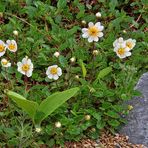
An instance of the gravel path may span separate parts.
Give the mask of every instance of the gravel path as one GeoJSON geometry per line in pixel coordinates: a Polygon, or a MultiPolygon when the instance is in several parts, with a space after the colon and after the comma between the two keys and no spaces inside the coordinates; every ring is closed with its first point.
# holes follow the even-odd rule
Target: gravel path
{"type": "Polygon", "coordinates": [[[121,133],[126,135],[129,136],[129,141],[133,143],[139,144],[143,144],[148,147],[148,73],[144,73],[137,84],[136,89],[140,91],[143,95],[142,97],[136,97],[129,101],[128,104],[132,105],[134,107],[132,111],[130,113],[127,118],[128,119],[128,123],[124,126],[122,128],[120,132],[121,133]]]}

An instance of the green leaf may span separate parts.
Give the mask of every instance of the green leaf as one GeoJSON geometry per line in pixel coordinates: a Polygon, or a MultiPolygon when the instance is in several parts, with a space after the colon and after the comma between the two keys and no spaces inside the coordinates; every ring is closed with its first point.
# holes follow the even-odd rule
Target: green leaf
{"type": "Polygon", "coordinates": [[[79,60],[82,71],[83,76],[85,79],[87,72],[86,68],[82,60],[81,59],[79,60]]]}
{"type": "Polygon", "coordinates": [[[35,122],[38,124],[40,124],[42,120],[46,118],[49,115],[55,110],[59,107],[65,102],[77,93],[79,89],[77,86],[76,88],[74,88],[61,92],[55,93],[52,95],[48,97],[46,98],[48,99],[43,100],[40,105],[37,111],[37,114],[35,116],[35,122]]]}
{"type": "Polygon", "coordinates": [[[34,116],[38,107],[38,104],[36,102],[28,100],[22,96],[17,93],[16,93],[12,91],[6,91],[7,96],[13,100],[18,106],[18,107],[22,108],[25,112],[27,112],[32,119],[34,119],[34,116]]]}
{"type": "Polygon", "coordinates": [[[66,7],[67,3],[67,0],[58,0],[57,7],[59,10],[64,9],[62,8],[66,7]]]}
{"type": "Polygon", "coordinates": [[[97,75],[97,79],[102,79],[103,78],[107,75],[112,71],[112,67],[108,67],[106,68],[105,68],[99,72],[98,77],[97,75]]]}
{"type": "Polygon", "coordinates": [[[120,122],[116,120],[112,120],[114,119],[110,120],[109,119],[108,124],[114,127],[118,127],[120,124],[120,122]]]}
{"type": "Polygon", "coordinates": [[[113,118],[120,118],[119,114],[111,110],[110,110],[106,113],[105,114],[113,118]]]}

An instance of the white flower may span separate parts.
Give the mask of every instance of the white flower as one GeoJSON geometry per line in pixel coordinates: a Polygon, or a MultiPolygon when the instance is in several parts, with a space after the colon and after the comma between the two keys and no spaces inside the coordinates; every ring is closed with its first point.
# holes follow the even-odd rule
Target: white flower
{"type": "Polygon", "coordinates": [[[0,41],[0,57],[4,55],[6,51],[6,47],[5,43],[1,40],[0,41]]]}
{"type": "Polygon", "coordinates": [[[13,33],[15,36],[18,36],[18,31],[16,30],[14,30],[13,33]]]}
{"type": "Polygon", "coordinates": [[[11,63],[6,59],[5,58],[1,60],[1,65],[4,67],[11,67],[11,63]]]}
{"type": "Polygon", "coordinates": [[[76,79],[78,80],[79,79],[79,75],[76,75],[75,78],[76,79]]]}
{"type": "Polygon", "coordinates": [[[101,17],[101,13],[99,12],[97,12],[96,15],[96,17],[101,17]]]}
{"type": "Polygon", "coordinates": [[[136,44],[136,40],[134,39],[129,38],[129,39],[125,41],[126,43],[126,45],[130,50],[133,49],[136,44]]]}
{"type": "Polygon", "coordinates": [[[51,79],[57,80],[59,77],[60,76],[62,75],[62,71],[61,68],[56,65],[52,65],[54,66],[49,66],[47,69],[46,74],[50,80],[51,79]]]}
{"type": "Polygon", "coordinates": [[[90,23],[89,21],[88,28],[83,28],[82,31],[83,34],[82,35],[83,38],[88,38],[88,42],[93,42],[94,40],[96,43],[99,39],[99,38],[103,37],[103,33],[102,30],[104,29],[104,25],[103,27],[100,22],[98,22],[94,25],[91,21],[90,23]]]}
{"type": "Polygon", "coordinates": [[[119,58],[124,58],[130,56],[131,56],[131,54],[130,49],[125,45],[127,44],[121,43],[123,44],[118,44],[114,49],[114,50],[119,58]]]}
{"type": "Polygon", "coordinates": [[[115,47],[125,42],[123,38],[121,37],[117,39],[113,42],[113,47],[115,47]]]}
{"type": "Polygon", "coordinates": [[[60,122],[56,122],[55,125],[55,127],[60,128],[61,127],[61,123],[60,122]]]}
{"type": "Polygon", "coordinates": [[[54,55],[54,56],[58,58],[60,55],[60,53],[59,52],[55,52],[54,55]]]}
{"type": "Polygon", "coordinates": [[[71,63],[74,63],[76,61],[75,57],[72,57],[70,60],[71,63]]]}
{"type": "Polygon", "coordinates": [[[8,50],[10,50],[12,52],[16,52],[17,50],[17,44],[15,40],[8,40],[6,41],[7,45],[6,43],[8,50]]]}
{"type": "Polygon", "coordinates": [[[24,75],[28,76],[26,77],[31,77],[32,75],[33,68],[33,64],[30,59],[26,56],[26,57],[22,59],[22,62],[18,62],[17,64],[18,68],[17,70],[24,75]]]}

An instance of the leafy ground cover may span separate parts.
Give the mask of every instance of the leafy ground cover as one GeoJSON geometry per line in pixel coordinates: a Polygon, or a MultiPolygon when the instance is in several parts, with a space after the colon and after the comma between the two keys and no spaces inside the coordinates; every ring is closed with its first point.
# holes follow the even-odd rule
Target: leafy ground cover
{"type": "Polygon", "coordinates": [[[147,5],[146,0],[123,0],[119,1],[115,0],[94,0],[82,1],[76,0],[72,1],[60,0],[55,1],[47,0],[43,1],[21,0],[2,0],[0,3],[0,51],[1,60],[0,89],[0,147],[9,146],[39,147],[42,143],[52,148],[54,144],[64,145],[64,141],[78,141],[83,138],[98,139],[101,130],[105,128],[113,133],[117,130],[122,123],[126,123],[123,117],[132,109],[132,106],[123,105],[123,101],[130,99],[134,96],[140,94],[133,89],[137,81],[141,74],[147,70],[147,66],[148,58],[146,57],[147,53],[147,5]],[[68,90],[75,87],[79,87],[79,92],[44,120],[39,129],[35,129],[32,121],[26,113],[19,108],[8,97],[3,90],[11,90],[20,94],[29,100],[39,104],[47,97],[56,92],[68,90]],[[130,40],[130,45],[125,43],[130,40]]]}

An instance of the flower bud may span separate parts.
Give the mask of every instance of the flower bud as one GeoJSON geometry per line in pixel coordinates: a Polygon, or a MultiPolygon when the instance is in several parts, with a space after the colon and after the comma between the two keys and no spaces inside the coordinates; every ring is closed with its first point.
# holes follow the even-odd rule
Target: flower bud
{"type": "Polygon", "coordinates": [[[60,53],[59,52],[55,52],[54,55],[54,56],[58,58],[60,55],[60,53]]]}
{"type": "Polygon", "coordinates": [[[96,56],[99,54],[98,50],[93,50],[93,55],[96,56]]]}
{"type": "Polygon", "coordinates": [[[85,115],[85,120],[88,120],[86,121],[90,120],[91,116],[89,115],[85,115]]]}
{"type": "Polygon", "coordinates": [[[71,63],[74,63],[76,61],[75,57],[72,57],[70,60],[71,63]]]}
{"type": "Polygon", "coordinates": [[[60,128],[61,127],[61,123],[60,122],[56,122],[55,125],[56,128],[60,128]]]}
{"type": "Polygon", "coordinates": [[[128,32],[126,30],[122,30],[124,31],[122,32],[126,34],[128,32]]]}
{"type": "Polygon", "coordinates": [[[14,30],[13,33],[15,36],[18,36],[18,31],[16,30],[14,30]]]}
{"type": "Polygon", "coordinates": [[[85,22],[87,21],[83,20],[80,22],[85,25],[87,23],[85,22]]]}
{"type": "Polygon", "coordinates": [[[132,105],[128,105],[128,109],[129,111],[133,109],[133,106],[132,105]]]}
{"type": "Polygon", "coordinates": [[[94,128],[91,129],[92,132],[96,132],[96,129],[94,128]]]}
{"type": "Polygon", "coordinates": [[[38,127],[39,128],[37,128],[34,130],[38,133],[40,133],[42,129],[38,127]]]}
{"type": "Polygon", "coordinates": [[[78,79],[79,79],[79,75],[76,75],[75,78],[78,79]]]}
{"type": "Polygon", "coordinates": [[[97,18],[101,17],[101,13],[99,12],[97,12],[96,15],[97,18]]]}

